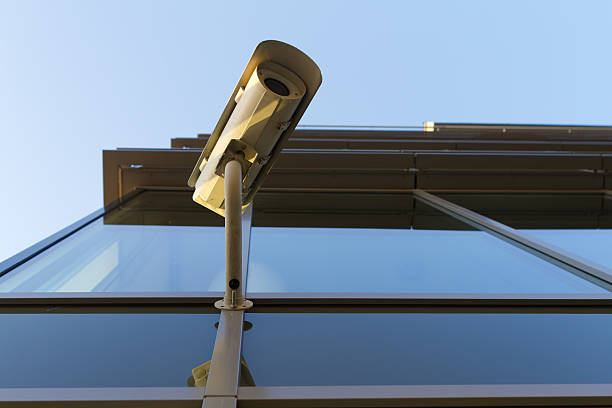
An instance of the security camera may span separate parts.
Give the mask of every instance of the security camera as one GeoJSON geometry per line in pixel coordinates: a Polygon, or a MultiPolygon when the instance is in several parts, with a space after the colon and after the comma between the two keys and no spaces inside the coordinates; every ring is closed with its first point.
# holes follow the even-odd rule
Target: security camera
{"type": "Polygon", "coordinates": [[[192,200],[225,217],[226,255],[226,281],[224,298],[214,303],[217,308],[228,310],[242,310],[252,306],[252,302],[243,299],[242,270],[242,245],[241,214],[248,206],[280,153],[283,145],[295,128],[321,83],[322,79],[318,66],[306,55],[294,47],[278,41],[264,41],[257,46],[218,122],[202,152],[188,181],[188,185],[195,188],[192,200]]]}
{"type": "Polygon", "coordinates": [[[321,83],[321,74],[319,68],[309,57],[293,46],[277,41],[264,41],[257,46],[230,99],[217,125],[211,135],[188,181],[188,185],[195,188],[192,200],[225,217],[225,199],[224,195],[225,167],[230,161],[239,161],[241,170],[242,211],[250,204],[268,172],[279,155],[283,144],[293,131],[321,83]]]}

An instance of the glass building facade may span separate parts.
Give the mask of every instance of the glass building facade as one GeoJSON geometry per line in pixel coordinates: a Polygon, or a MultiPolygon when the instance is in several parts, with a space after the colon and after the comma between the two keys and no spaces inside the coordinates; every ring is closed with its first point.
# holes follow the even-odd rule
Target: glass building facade
{"type": "Polygon", "coordinates": [[[212,303],[222,296],[225,280],[223,219],[192,202],[185,180],[207,137],[173,140],[171,149],[124,149],[104,152],[104,208],[0,264],[0,319],[5,335],[1,337],[0,406],[160,406],[211,407],[588,406],[612,405],[612,286],[612,127],[579,127],[436,124],[430,131],[330,129],[296,131],[251,207],[243,214],[243,291],[255,306],[244,312],[218,311],[212,303]],[[206,386],[194,386],[193,369],[208,361],[206,386]]]}

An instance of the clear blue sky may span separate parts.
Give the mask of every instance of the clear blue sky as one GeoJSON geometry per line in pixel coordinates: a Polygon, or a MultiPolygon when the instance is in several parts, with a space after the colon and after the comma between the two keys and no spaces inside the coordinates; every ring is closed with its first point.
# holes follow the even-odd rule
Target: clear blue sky
{"type": "Polygon", "coordinates": [[[322,68],[324,83],[300,124],[418,125],[425,121],[611,124],[612,73],[612,1],[362,1],[214,1],[0,1],[0,156],[2,196],[0,203],[0,260],[5,258],[102,206],[102,150],[118,147],[169,147],[170,137],[189,137],[212,129],[255,45],[264,39],[278,39],[293,44],[308,53],[322,68]]]}

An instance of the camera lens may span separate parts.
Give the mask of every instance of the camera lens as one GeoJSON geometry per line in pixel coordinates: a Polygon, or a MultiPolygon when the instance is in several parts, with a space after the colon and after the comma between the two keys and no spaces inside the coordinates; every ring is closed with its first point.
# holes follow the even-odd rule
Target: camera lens
{"type": "Polygon", "coordinates": [[[289,94],[289,90],[286,85],[279,81],[273,78],[266,78],[264,81],[265,85],[273,92],[279,95],[284,96],[288,96],[289,94]]]}

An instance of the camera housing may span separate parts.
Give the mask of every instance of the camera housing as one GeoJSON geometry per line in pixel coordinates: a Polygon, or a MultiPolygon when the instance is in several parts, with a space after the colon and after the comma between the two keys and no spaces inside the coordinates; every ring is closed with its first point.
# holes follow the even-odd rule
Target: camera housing
{"type": "Polygon", "coordinates": [[[233,159],[239,161],[242,169],[242,210],[246,209],[279,155],[284,143],[293,131],[322,82],[321,72],[316,64],[305,54],[296,48],[283,42],[270,40],[262,42],[257,46],[233,92],[217,124],[204,148],[188,181],[188,185],[195,188],[192,200],[225,217],[224,188],[224,174],[225,164],[233,159]]]}

